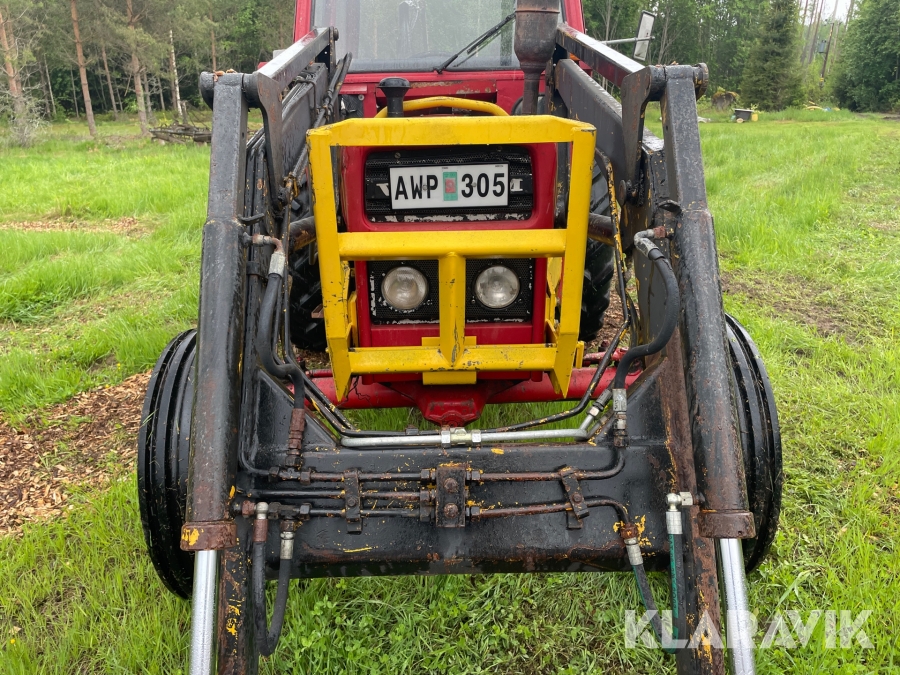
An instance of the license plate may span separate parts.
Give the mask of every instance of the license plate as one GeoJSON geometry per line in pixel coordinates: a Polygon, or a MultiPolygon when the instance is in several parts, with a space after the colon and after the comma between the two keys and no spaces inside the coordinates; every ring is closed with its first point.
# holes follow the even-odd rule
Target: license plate
{"type": "Polygon", "coordinates": [[[509,173],[508,164],[479,164],[423,167],[390,167],[390,193],[392,210],[412,209],[481,207],[490,206],[507,206],[509,199],[509,173]]]}

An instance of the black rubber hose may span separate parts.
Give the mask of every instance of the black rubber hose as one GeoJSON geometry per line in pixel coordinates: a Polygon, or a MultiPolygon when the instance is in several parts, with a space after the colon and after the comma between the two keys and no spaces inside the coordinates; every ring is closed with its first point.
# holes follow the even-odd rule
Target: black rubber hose
{"type": "Polygon", "coordinates": [[[632,566],[644,607],[651,616],[650,621],[657,638],[661,645],[667,644],[663,634],[662,620],[655,602],[653,598],[644,564],[632,565],[632,566]]]}
{"type": "Polygon", "coordinates": [[[271,346],[272,342],[273,322],[276,306],[281,288],[282,276],[276,273],[271,273],[268,277],[267,285],[261,306],[257,347],[262,365],[271,375],[290,379],[294,388],[294,395],[293,408],[298,409],[304,408],[305,402],[305,386],[302,369],[292,363],[282,364],[276,363],[271,346]]]}
{"type": "Polygon", "coordinates": [[[290,560],[280,560],[278,583],[270,628],[267,626],[265,586],[265,542],[254,542],[252,554],[252,586],[254,610],[255,636],[257,648],[262,656],[269,656],[275,651],[281,635],[286,608],[290,578],[290,560]]]}
{"type": "Polygon", "coordinates": [[[667,292],[663,322],[658,334],[651,342],[631,348],[624,354],[617,367],[613,387],[615,389],[624,389],[627,375],[632,363],[638,359],[659,352],[668,342],[674,332],[678,322],[680,300],[677,280],[669,262],[658,248],[654,247],[648,252],[648,257],[662,276],[667,292]]]}
{"type": "Polygon", "coordinates": [[[673,607],[675,614],[674,626],[676,638],[684,638],[687,634],[686,622],[685,581],[683,562],[684,534],[673,534],[671,537],[670,554],[672,561],[671,572],[673,579],[672,583],[674,598],[673,607]]]}

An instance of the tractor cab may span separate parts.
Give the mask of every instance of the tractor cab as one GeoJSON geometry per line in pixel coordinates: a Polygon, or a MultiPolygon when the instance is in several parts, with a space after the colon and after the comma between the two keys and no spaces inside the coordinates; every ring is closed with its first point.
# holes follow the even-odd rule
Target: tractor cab
{"type": "MultiPolygon", "coordinates": [[[[316,0],[298,0],[295,41],[315,27],[336,26],[340,37],[336,45],[338,59],[350,52],[354,57],[341,90],[341,113],[348,117],[372,117],[386,105],[386,98],[376,85],[387,75],[403,76],[412,86],[405,99],[409,101],[436,96],[449,96],[494,103],[513,115],[521,104],[523,89],[523,74],[513,46],[515,0],[316,0]]],[[[583,31],[583,20],[580,0],[564,0],[557,12],[559,20],[583,31]]]]}

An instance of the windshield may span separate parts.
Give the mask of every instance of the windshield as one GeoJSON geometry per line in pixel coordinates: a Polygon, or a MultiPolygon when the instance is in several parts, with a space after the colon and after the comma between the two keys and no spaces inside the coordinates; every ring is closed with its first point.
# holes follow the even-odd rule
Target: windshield
{"type": "MultiPolygon", "coordinates": [[[[515,9],[515,0],[316,0],[313,21],[315,27],[337,26],[340,37],[337,43],[338,56],[342,57],[349,50],[354,56],[350,72],[379,71],[427,71],[435,69],[455,53],[500,22],[515,9]]],[[[448,70],[475,70],[519,68],[513,48],[514,21],[509,23],[495,36],[471,54],[462,53],[448,70]]]]}

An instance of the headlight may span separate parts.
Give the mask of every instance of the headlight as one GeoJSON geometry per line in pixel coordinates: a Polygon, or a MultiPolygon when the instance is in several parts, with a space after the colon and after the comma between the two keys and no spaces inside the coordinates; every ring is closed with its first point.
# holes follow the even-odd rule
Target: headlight
{"type": "Polygon", "coordinates": [[[429,288],[427,279],[422,273],[412,267],[400,266],[389,271],[382,280],[381,291],[382,295],[388,304],[396,310],[401,311],[412,311],[421,305],[427,297],[429,288]]]}
{"type": "Polygon", "coordinates": [[[482,271],[475,280],[474,289],[477,299],[484,305],[492,309],[502,309],[513,303],[519,295],[520,285],[517,275],[510,269],[501,265],[490,267],[482,271]]]}

